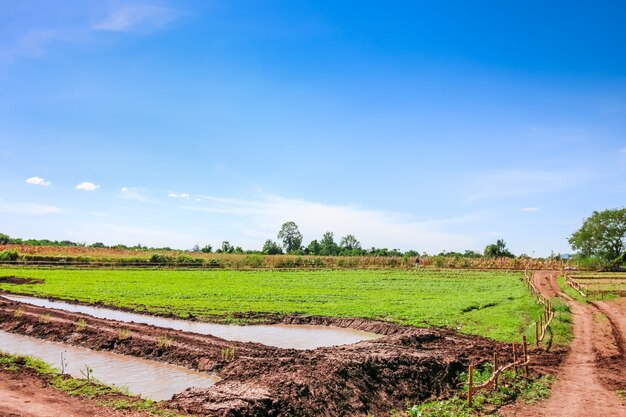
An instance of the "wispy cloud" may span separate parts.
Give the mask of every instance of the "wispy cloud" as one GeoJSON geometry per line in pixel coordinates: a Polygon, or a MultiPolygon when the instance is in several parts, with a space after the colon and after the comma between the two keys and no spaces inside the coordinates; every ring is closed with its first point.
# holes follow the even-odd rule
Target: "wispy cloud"
{"type": "Polygon", "coordinates": [[[623,148],[618,152],[622,153],[626,153],[626,147],[624,148],[623,148]]]}
{"type": "Polygon", "coordinates": [[[525,196],[566,189],[590,180],[595,176],[591,173],[579,170],[558,171],[538,170],[494,170],[470,176],[470,182],[465,185],[465,189],[470,191],[465,200],[470,203],[492,199],[516,197],[525,196]]]}
{"type": "Polygon", "coordinates": [[[171,192],[166,195],[170,198],[177,198],[184,199],[188,199],[190,198],[190,194],[188,193],[181,193],[171,192]]]}
{"type": "Polygon", "coordinates": [[[120,195],[124,198],[140,201],[145,201],[147,200],[145,196],[140,193],[142,192],[138,189],[133,187],[129,187],[123,186],[120,190],[120,195]]]}
{"type": "Polygon", "coordinates": [[[77,184],[75,188],[78,190],[89,191],[94,191],[101,187],[100,186],[90,182],[82,182],[78,184],[77,184]]]}
{"type": "Polygon", "coordinates": [[[242,243],[251,247],[258,246],[266,239],[275,235],[283,222],[291,220],[296,222],[307,240],[319,239],[325,231],[334,231],[337,240],[345,234],[354,234],[359,238],[364,246],[386,246],[392,248],[413,249],[435,248],[435,250],[460,250],[473,247],[478,243],[475,237],[451,232],[447,230],[450,225],[471,223],[479,219],[479,215],[471,215],[441,219],[417,219],[410,215],[403,213],[369,210],[351,206],[337,205],[271,196],[255,200],[230,199],[211,196],[192,196],[201,200],[199,204],[180,206],[185,210],[205,212],[238,224],[244,235],[242,243]]]}
{"type": "Polygon", "coordinates": [[[525,207],[527,208],[522,208],[521,211],[524,212],[530,213],[539,211],[539,208],[537,207],[525,207]]]}
{"type": "Polygon", "coordinates": [[[5,202],[0,199],[0,212],[4,213],[22,215],[43,215],[60,213],[61,209],[55,206],[45,205],[30,203],[15,203],[5,202]]]}
{"type": "Polygon", "coordinates": [[[51,184],[51,182],[44,179],[40,177],[36,176],[35,177],[31,177],[27,179],[26,178],[26,183],[34,185],[45,186],[50,186],[51,184]]]}
{"type": "Polygon", "coordinates": [[[163,28],[183,14],[178,10],[153,4],[149,4],[145,1],[139,2],[112,2],[90,1],[80,8],[75,8],[71,13],[62,7],[48,9],[45,18],[41,19],[41,7],[35,4],[16,9],[9,17],[13,23],[3,34],[3,39],[0,39],[0,60],[9,63],[23,57],[44,57],[55,45],[96,42],[100,36],[108,32],[122,32],[151,33],[163,28]]]}
{"type": "Polygon", "coordinates": [[[165,26],[180,16],[180,12],[174,9],[151,5],[141,4],[136,4],[132,5],[126,5],[112,10],[106,18],[93,25],[93,29],[101,31],[127,32],[132,31],[139,31],[150,32],[159,28],[165,26]]]}

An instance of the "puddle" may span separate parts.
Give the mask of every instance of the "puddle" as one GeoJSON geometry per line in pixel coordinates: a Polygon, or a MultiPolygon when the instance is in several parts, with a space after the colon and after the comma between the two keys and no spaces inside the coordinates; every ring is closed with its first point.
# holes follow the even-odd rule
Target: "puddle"
{"type": "Polygon", "coordinates": [[[0,331],[0,350],[10,353],[22,355],[32,355],[52,365],[61,370],[61,353],[66,364],[65,373],[77,378],[85,378],[81,371],[85,371],[85,366],[89,366],[93,371],[91,375],[105,384],[125,387],[133,394],[158,401],[171,399],[173,394],[181,392],[190,387],[210,387],[220,380],[214,375],[192,371],[182,367],[162,363],[109,352],[102,352],[38,339],[16,334],[0,331]]]}
{"type": "Polygon", "coordinates": [[[311,349],[349,344],[365,340],[377,339],[383,336],[377,334],[353,329],[327,326],[297,325],[250,325],[246,326],[205,323],[179,319],[174,319],[127,312],[106,308],[74,304],[31,297],[3,294],[4,298],[33,305],[73,312],[83,313],[97,318],[146,324],[205,335],[211,335],[232,341],[255,342],[282,348],[311,349]]]}

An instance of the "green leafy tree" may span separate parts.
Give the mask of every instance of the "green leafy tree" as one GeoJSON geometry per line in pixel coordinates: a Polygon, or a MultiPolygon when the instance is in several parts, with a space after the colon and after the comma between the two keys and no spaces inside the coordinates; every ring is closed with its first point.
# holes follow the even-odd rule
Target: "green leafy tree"
{"type": "Polygon", "coordinates": [[[343,249],[350,251],[356,249],[361,249],[361,245],[359,241],[356,239],[354,235],[350,234],[347,235],[341,238],[339,246],[343,249]]]}
{"type": "Polygon", "coordinates": [[[292,221],[288,221],[283,224],[277,236],[283,243],[283,247],[287,253],[291,253],[300,249],[303,237],[299,230],[297,225],[292,221]]]}
{"type": "Polygon", "coordinates": [[[319,242],[316,240],[314,240],[310,242],[311,243],[307,246],[307,250],[308,254],[313,255],[320,255],[321,249],[319,242]]]}
{"type": "Polygon", "coordinates": [[[229,242],[230,241],[223,241],[222,244],[220,251],[223,253],[233,253],[235,249],[229,242]]]}
{"type": "Polygon", "coordinates": [[[279,244],[269,239],[267,240],[266,240],[263,246],[262,251],[264,254],[270,255],[274,255],[281,254],[283,253],[282,249],[279,244]]]}
{"type": "Polygon", "coordinates": [[[211,253],[213,249],[211,245],[210,244],[206,244],[203,248],[200,249],[201,252],[206,253],[211,253]]]}
{"type": "Polygon", "coordinates": [[[320,247],[320,255],[325,256],[336,256],[339,252],[339,246],[335,243],[334,238],[334,233],[329,231],[323,234],[323,236],[319,243],[320,247]]]}
{"type": "Polygon", "coordinates": [[[573,249],[578,251],[582,255],[587,257],[592,256],[596,256],[606,261],[616,264],[624,262],[626,256],[625,252],[626,246],[626,208],[620,209],[610,209],[598,212],[594,211],[590,217],[584,220],[582,227],[571,235],[568,240],[573,249]]]}
{"type": "Polygon", "coordinates": [[[8,235],[1,233],[0,234],[0,244],[4,245],[7,244],[13,243],[13,239],[8,235]]]}
{"type": "Polygon", "coordinates": [[[498,239],[496,243],[494,244],[487,245],[484,250],[484,256],[488,258],[498,258],[505,257],[512,258],[516,257],[506,248],[506,244],[503,239],[498,239]]]}

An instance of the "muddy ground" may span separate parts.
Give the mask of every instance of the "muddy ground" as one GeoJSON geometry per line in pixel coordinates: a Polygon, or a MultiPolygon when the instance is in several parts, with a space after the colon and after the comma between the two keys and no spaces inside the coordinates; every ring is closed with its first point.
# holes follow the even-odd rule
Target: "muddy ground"
{"type": "MultiPolygon", "coordinates": [[[[57,311],[0,299],[0,329],[49,340],[168,362],[201,371],[216,372],[223,379],[209,389],[191,389],[177,395],[169,402],[171,406],[197,415],[216,416],[347,416],[388,415],[391,409],[404,409],[407,404],[443,396],[458,388],[457,375],[471,364],[491,360],[495,351],[504,360],[511,361],[510,346],[475,336],[462,335],[447,329],[422,329],[370,320],[315,317],[284,317],[284,323],[335,325],[386,334],[384,338],[343,346],[310,350],[282,349],[254,343],[233,342],[214,337],[158,328],[147,325],[124,323],[93,318],[82,314],[57,311]],[[235,354],[233,360],[223,360],[224,348],[234,348],[235,354]],[[129,329],[131,338],[121,337],[120,329],[129,329]],[[76,323],[82,318],[88,324],[83,328],[76,323]],[[171,341],[163,344],[164,336],[171,341]]],[[[532,355],[535,369],[554,370],[559,364],[563,352],[537,352],[532,355]]]]}

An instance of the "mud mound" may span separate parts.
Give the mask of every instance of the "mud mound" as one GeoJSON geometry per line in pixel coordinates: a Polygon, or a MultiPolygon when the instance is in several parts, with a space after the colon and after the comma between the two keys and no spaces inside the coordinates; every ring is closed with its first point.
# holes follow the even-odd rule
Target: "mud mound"
{"type": "Polygon", "coordinates": [[[25,278],[13,276],[1,276],[0,279],[0,283],[18,284],[38,284],[43,283],[43,280],[34,278],[25,278]]]}
{"type": "MultiPolygon", "coordinates": [[[[215,416],[347,416],[388,415],[391,409],[403,409],[406,403],[415,403],[433,397],[443,396],[458,388],[458,375],[470,364],[490,360],[495,350],[503,360],[511,361],[511,346],[474,336],[461,335],[449,329],[423,329],[361,319],[343,319],[316,317],[285,317],[282,322],[334,325],[377,331],[388,335],[382,338],[343,346],[310,350],[282,349],[259,344],[227,341],[219,338],[137,324],[98,319],[80,314],[47,309],[0,299],[0,329],[50,340],[173,363],[197,370],[217,372],[222,380],[210,388],[188,390],[175,396],[169,405],[196,415],[215,416]]],[[[545,354],[544,360],[558,362],[554,354],[545,354]]]]}

